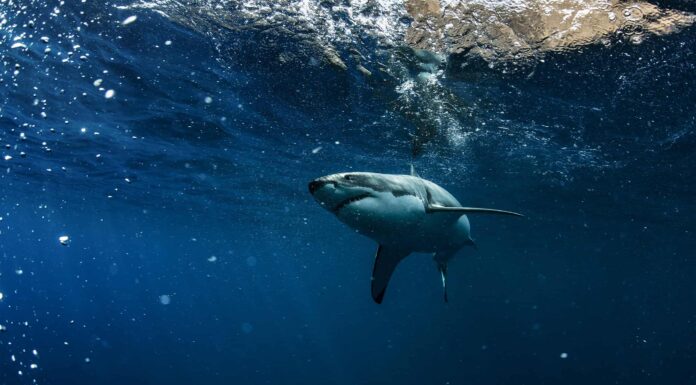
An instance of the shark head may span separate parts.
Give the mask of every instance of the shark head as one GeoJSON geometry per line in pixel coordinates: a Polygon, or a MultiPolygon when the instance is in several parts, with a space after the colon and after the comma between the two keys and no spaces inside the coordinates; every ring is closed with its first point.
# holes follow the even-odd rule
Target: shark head
{"type": "Polygon", "coordinates": [[[340,220],[355,230],[379,242],[396,242],[403,237],[403,231],[409,226],[413,226],[419,220],[425,212],[425,205],[422,197],[426,195],[423,185],[418,178],[402,175],[393,175],[364,172],[349,172],[329,175],[316,179],[309,183],[309,191],[320,205],[333,214],[340,220]]]}
{"type": "Polygon", "coordinates": [[[309,183],[309,190],[317,202],[329,211],[337,215],[344,209],[354,204],[363,200],[378,197],[377,193],[384,190],[383,184],[376,176],[377,174],[358,172],[354,173],[339,173],[330,175],[315,179],[309,183]]]}

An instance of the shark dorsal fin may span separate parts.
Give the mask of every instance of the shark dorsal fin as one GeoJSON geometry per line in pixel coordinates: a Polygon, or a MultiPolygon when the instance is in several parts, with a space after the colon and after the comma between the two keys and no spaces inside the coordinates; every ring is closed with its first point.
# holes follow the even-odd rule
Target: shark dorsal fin
{"type": "Polygon", "coordinates": [[[410,165],[410,175],[416,177],[420,178],[420,174],[419,176],[416,170],[415,171],[415,167],[412,162],[410,165]]]}

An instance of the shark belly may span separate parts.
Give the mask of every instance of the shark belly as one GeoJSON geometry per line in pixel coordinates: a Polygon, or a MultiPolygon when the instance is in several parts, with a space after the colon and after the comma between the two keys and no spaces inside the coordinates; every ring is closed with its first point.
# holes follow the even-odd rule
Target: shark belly
{"type": "Polygon", "coordinates": [[[471,243],[470,228],[469,222],[467,216],[455,214],[451,215],[436,215],[426,214],[420,227],[415,231],[418,242],[411,248],[415,252],[452,254],[464,246],[471,243]]]}
{"type": "Polygon", "coordinates": [[[383,245],[396,245],[414,252],[429,253],[447,251],[455,251],[470,242],[469,231],[469,222],[465,215],[449,214],[432,215],[427,213],[423,203],[419,198],[409,195],[395,197],[390,193],[380,193],[376,197],[363,199],[345,206],[337,215],[340,220],[353,229],[383,245]]]}

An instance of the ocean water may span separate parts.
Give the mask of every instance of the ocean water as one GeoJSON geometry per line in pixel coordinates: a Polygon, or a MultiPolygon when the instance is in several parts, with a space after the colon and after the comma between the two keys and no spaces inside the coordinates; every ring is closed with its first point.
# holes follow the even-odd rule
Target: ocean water
{"type": "MultiPolygon", "coordinates": [[[[398,3],[378,2],[381,12],[352,14],[344,10],[327,19],[309,17],[324,3],[304,2],[269,12],[263,4],[204,1],[101,2],[8,0],[0,2],[2,68],[0,94],[0,384],[696,384],[696,200],[696,27],[645,39],[639,44],[618,41],[549,54],[508,66],[438,59],[414,53],[398,42],[405,26],[398,3]],[[449,303],[443,303],[439,274],[429,255],[413,255],[400,263],[381,306],[370,299],[370,278],[376,243],[353,232],[314,202],[306,187],[310,179],[344,170],[407,174],[412,163],[420,175],[445,187],[464,204],[524,212],[525,218],[469,216],[478,250],[464,249],[449,267],[449,303]],[[282,14],[303,15],[311,26],[283,25],[282,14]],[[326,63],[333,53],[346,65],[326,63]]],[[[696,13],[690,1],[661,1],[654,3],[696,13]]]]}

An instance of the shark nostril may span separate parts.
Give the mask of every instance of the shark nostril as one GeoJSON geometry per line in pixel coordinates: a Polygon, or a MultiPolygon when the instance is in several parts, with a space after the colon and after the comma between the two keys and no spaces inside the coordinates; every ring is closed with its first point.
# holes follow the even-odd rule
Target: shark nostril
{"type": "Polygon", "coordinates": [[[326,183],[326,182],[315,180],[309,183],[309,191],[312,195],[313,194],[326,183]]]}

